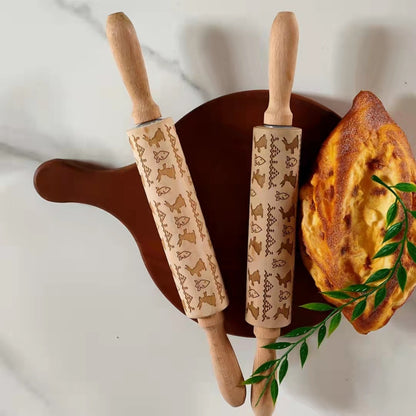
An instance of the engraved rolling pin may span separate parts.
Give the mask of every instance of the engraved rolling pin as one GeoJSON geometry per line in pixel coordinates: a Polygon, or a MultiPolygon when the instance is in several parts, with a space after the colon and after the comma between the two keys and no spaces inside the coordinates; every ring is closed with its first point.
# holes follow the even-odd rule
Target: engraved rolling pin
{"type": "MultiPolygon", "coordinates": [[[[295,16],[292,12],[282,12],[277,15],[271,29],[269,52],[269,105],[264,115],[264,126],[256,126],[253,131],[252,163],[247,274],[246,321],[254,326],[254,333],[257,339],[257,349],[254,364],[254,370],[264,363],[276,359],[276,352],[262,347],[276,341],[280,334],[280,328],[289,325],[291,321],[291,308],[295,253],[296,208],[298,188],[298,174],[300,154],[301,129],[292,127],[292,113],[290,109],[290,100],[295,70],[298,40],[298,28],[295,16]]],[[[269,387],[259,401],[265,382],[252,385],[251,401],[254,412],[257,416],[271,415],[275,409],[269,387]]]]}
{"type": "Polygon", "coordinates": [[[130,20],[121,12],[109,16],[107,22],[107,36],[125,85],[133,103],[133,118],[137,126],[127,132],[144,188],[164,249],[186,315],[191,318],[197,318],[200,326],[205,329],[208,339],[214,368],[221,393],[227,402],[233,406],[240,406],[245,400],[245,387],[241,385],[243,378],[237,359],[224,329],[222,312],[228,305],[228,300],[202,212],[175,128],[172,118],[161,119],[160,110],[151,97],[144,63],[136,33],[130,20]]]}

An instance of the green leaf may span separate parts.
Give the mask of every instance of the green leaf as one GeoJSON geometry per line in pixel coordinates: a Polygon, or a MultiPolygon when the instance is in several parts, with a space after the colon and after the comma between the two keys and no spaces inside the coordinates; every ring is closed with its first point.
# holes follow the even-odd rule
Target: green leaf
{"type": "Polygon", "coordinates": [[[416,263],[416,246],[412,243],[409,241],[407,241],[407,249],[409,254],[413,261],[414,262],[416,263]]]}
{"type": "Polygon", "coordinates": [[[340,323],[341,319],[341,312],[338,312],[332,319],[329,326],[328,335],[329,336],[336,330],[340,323]]]}
{"type": "Polygon", "coordinates": [[[388,187],[387,186],[378,176],[374,175],[372,175],[371,178],[373,181],[378,183],[384,186],[384,187],[388,187]]]}
{"type": "Polygon", "coordinates": [[[407,273],[403,266],[400,264],[397,274],[397,277],[399,285],[402,291],[403,293],[404,291],[406,286],[407,280],[407,273]]]}
{"type": "Polygon", "coordinates": [[[300,349],[300,356],[301,364],[302,368],[303,368],[307,358],[308,354],[308,346],[306,342],[307,341],[304,341],[301,346],[300,349]]]}
{"type": "Polygon", "coordinates": [[[302,305],[299,307],[306,309],[316,311],[329,311],[334,309],[334,307],[330,305],[325,303],[313,302],[314,303],[310,303],[302,305]]]}
{"type": "Polygon", "coordinates": [[[383,243],[393,238],[398,234],[399,234],[402,228],[403,224],[403,222],[399,222],[389,227],[391,228],[388,228],[385,234],[383,241],[383,243]]]}
{"type": "MultiPolygon", "coordinates": [[[[394,243],[390,243],[382,247],[373,257],[373,259],[383,257],[390,255],[395,252],[399,245],[398,241],[394,243]]],[[[416,246],[415,249],[416,250],[416,246]]],[[[415,252],[416,255],[416,251],[415,252]]]]}
{"type": "Polygon", "coordinates": [[[305,334],[311,330],[313,328],[309,326],[310,327],[300,327],[295,329],[284,335],[284,337],[297,337],[305,334]]]}
{"type": "Polygon", "coordinates": [[[374,309],[376,309],[384,300],[386,296],[386,290],[385,286],[383,286],[376,292],[375,296],[374,305],[374,309]]]}
{"type": "Polygon", "coordinates": [[[262,348],[276,350],[284,349],[287,348],[292,345],[290,342],[277,342],[279,343],[274,343],[263,346],[262,348]]]}
{"type": "Polygon", "coordinates": [[[325,292],[320,292],[323,294],[329,297],[337,299],[349,299],[353,298],[349,295],[341,291],[327,291],[325,292]]]}
{"type": "Polygon", "coordinates": [[[270,390],[271,396],[274,404],[275,404],[278,396],[278,384],[276,379],[273,379],[271,383],[270,390]]]}
{"type": "Polygon", "coordinates": [[[370,276],[365,283],[370,283],[381,280],[387,277],[391,270],[386,268],[385,269],[381,269],[377,271],[371,275],[370,276]]]}
{"type": "Polygon", "coordinates": [[[286,357],[280,366],[279,371],[279,383],[281,383],[286,375],[288,370],[289,363],[287,358],[286,357]]]}
{"type": "Polygon", "coordinates": [[[416,211],[414,210],[409,210],[409,211],[414,218],[416,218],[416,211]]]}
{"type": "Polygon", "coordinates": [[[318,348],[319,348],[324,339],[326,335],[326,326],[324,325],[322,325],[319,330],[318,333],[318,348]]]}
{"type": "Polygon", "coordinates": [[[264,372],[268,370],[274,366],[278,361],[279,360],[270,360],[272,361],[268,361],[259,366],[252,375],[256,375],[264,372]]]}
{"type": "Polygon", "coordinates": [[[386,215],[386,225],[389,226],[393,221],[396,217],[398,209],[398,205],[397,198],[396,200],[389,208],[386,215]]]}
{"type": "Polygon", "coordinates": [[[267,378],[267,376],[263,376],[258,375],[251,377],[248,379],[243,381],[242,384],[245,385],[255,384],[258,383],[263,380],[267,378]]]}
{"type": "Polygon", "coordinates": [[[356,293],[358,293],[367,291],[372,287],[365,284],[353,284],[342,290],[356,293]]]}
{"type": "Polygon", "coordinates": [[[411,183],[399,183],[393,186],[393,187],[403,192],[416,192],[416,185],[411,183]]]}
{"type": "Polygon", "coordinates": [[[355,306],[355,307],[353,311],[351,320],[353,321],[362,315],[366,307],[366,299],[365,299],[361,301],[355,306]]]}

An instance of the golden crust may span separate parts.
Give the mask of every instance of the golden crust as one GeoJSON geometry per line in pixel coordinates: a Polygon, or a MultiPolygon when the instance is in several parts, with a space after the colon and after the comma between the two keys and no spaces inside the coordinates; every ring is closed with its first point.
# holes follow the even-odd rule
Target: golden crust
{"type": "MultiPolygon", "coordinates": [[[[302,253],[303,260],[320,291],[341,289],[351,284],[364,283],[373,272],[379,269],[392,267],[397,255],[371,260],[375,253],[380,249],[385,230],[385,218],[388,208],[394,201],[393,195],[371,180],[371,175],[375,174],[388,184],[403,182],[416,182],[416,164],[405,134],[390,117],[377,97],[370,92],[363,91],[357,95],[350,110],[327,139],[320,150],[312,178],[300,191],[302,210],[302,221],[301,226],[303,242],[302,253]]],[[[408,272],[408,280],[404,294],[394,279],[388,283],[386,300],[374,311],[374,298],[370,297],[364,315],[352,322],[357,332],[364,333],[379,329],[387,323],[396,309],[403,305],[416,285],[416,267],[406,252],[402,258],[402,263],[408,272]]],[[[413,194],[401,193],[406,206],[416,209],[416,199],[413,194]]],[[[416,221],[409,217],[410,225],[409,239],[416,243],[416,221]]],[[[346,307],[343,314],[350,320],[353,307],[346,307]]],[[[333,304],[340,305],[343,301],[326,298],[333,304]]],[[[403,212],[397,219],[403,218],[403,212]]]]}

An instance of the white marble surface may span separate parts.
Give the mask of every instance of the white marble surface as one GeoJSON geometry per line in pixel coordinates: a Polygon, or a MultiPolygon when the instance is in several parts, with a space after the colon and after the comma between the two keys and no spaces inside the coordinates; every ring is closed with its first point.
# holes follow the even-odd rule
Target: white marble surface
{"type": "MultiPolygon", "coordinates": [[[[204,101],[234,91],[267,87],[267,37],[274,14],[279,10],[294,10],[299,20],[301,35],[295,91],[316,98],[343,115],[358,90],[367,88],[378,94],[397,122],[402,126],[416,149],[416,4],[410,0],[290,1],[210,0],[145,1],[141,0],[28,0],[3,2],[0,17],[0,194],[0,416],[218,415],[251,415],[250,405],[234,410],[222,401],[215,385],[203,332],[181,315],[161,296],[147,274],[132,237],[112,216],[91,207],[72,204],[56,206],[41,199],[32,188],[32,175],[39,162],[56,157],[98,161],[109,166],[122,166],[133,161],[123,132],[131,126],[130,103],[113,62],[104,34],[105,15],[122,9],[132,18],[142,42],[153,93],[163,112],[177,119],[204,101]]],[[[397,416],[414,414],[416,361],[416,300],[414,295],[384,329],[365,337],[357,334],[347,322],[317,352],[314,348],[303,371],[295,358],[280,394],[277,414],[311,416],[397,416]]],[[[254,340],[232,338],[245,375],[249,375],[254,349],[254,340]]]]}

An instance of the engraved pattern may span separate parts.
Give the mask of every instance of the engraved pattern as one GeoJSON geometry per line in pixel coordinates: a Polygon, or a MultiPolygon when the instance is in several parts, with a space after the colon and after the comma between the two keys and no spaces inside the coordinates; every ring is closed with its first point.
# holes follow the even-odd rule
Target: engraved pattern
{"type": "Polygon", "coordinates": [[[279,148],[277,147],[276,142],[278,141],[278,137],[272,136],[271,135],[270,148],[269,170],[268,183],[268,188],[271,189],[271,188],[277,186],[274,182],[274,180],[279,174],[275,166],[278,162],[276,159],[277,156],[280,152],[279,148]]]}
{"type": "Polygon", "coordinates": [[[158,216],[160,225],[162,228],[165,238],[165,242],[166,246],[169,250],[174,248],[170,241],[171,241],[172,237],[172,233],[169,232],[167,228],[167,224],[165,222],[166,214],[158,207],[162,204],[159,202],[154,201],[154,205],[158,216]]]}
{"type": "Polygon", "coordinates": [[[186,172],[186,171],[183,167],[184,160],[180,154],[176,144],[177,137],[171,133],[171,127],[165,125],[170,141],[175,157],[179,171],[179,172],[182,178],[186,172]]]}
{"type": "Polygon", "coordinates": [[[175,269],[175,272],[181,287],[183,293],[188,311],[190,313],[195,309],[192,305],[193,296],[192,296],[187,292],[188,288],[185,284],[187,277],[180,272],[181,266],[174,265],[175,269]]]}
{"type": "Polygon", "coordinates": [[[199,216],[199,212],[196,201],[192,199],[192,193],[188,191],[187,192],[188,198],[192,209],[199,233],[202,240],[207,236],[203,233],[204,227],[204,223],[200,220],[199,216]]]}
{"type": "Polygon", "coordinates": [[[264,321],[271,318],[267,316],[268,311],[273,307],[269,300],[271,296],[272,295],[268,294],[274,286],[273,287],[272,283],[267,279],[272,276],[272,273],[268,273],[265,269],[264,273],[263,294],[263,298],[262,317],[262,321],[264,321]]]}
{"type": "Polygon", "coordinates": [[[265,255],[267,256],[274,253],[269,249],[273,246],[272,245],[276,243],[276,241],[273,237],[273,235],[275,231],[272,227],[274,223],[276,223],[277,219],[276,218],[272,213],[272,211],[277,207],[273,207],[269,204],[268,203],[267,210],[267,217],[266,238],[266,244],[265,255]]]}
{"type": "Polygon", "coordinates": [[[130,143],[132,147],[132,148],[136,150],[136,153],[140,161],[142,169],[144,173],[148,186],[150,187],[153,182],[150,178],[151,170],[145,163],[148,160],[143,157],[144,151],[145,153],[145,148],[140,146],[138,143],[138,138],[137,138],[133,136],[130,139],[130,143]]]}
{"type": "Polygon", "coordinates": [[[217,271],[217,267],[216,263],[214,263],[212,255],[207,256],[212,275],[214,278],[215,283],[218,295],[220,299],[220,303],[222,303],[225,299],[226,298],[223,284],[222,283],[219,275],[217,271]]]}

